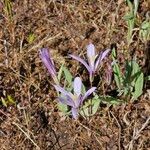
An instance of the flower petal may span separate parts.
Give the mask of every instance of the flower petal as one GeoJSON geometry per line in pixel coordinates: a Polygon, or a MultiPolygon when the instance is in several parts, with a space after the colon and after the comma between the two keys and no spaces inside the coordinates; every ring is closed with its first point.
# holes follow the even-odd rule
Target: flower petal
{"type": "Polygon", "coordinates": [[[101,52],[95,64],[95,70],[96,70],[98,66],[101,62],[107,55],[109,53],[110,49],[108,49],[103,52],[101,52]]]}
{"type": "Polygon", "coordinates": [[[91,68],[89,66],[84,60],[77,56],[73,55],[70,54],[69,56],[75,59],[83,64],[89,72],[91,72],[91,68]]]}
{"type": "Polygon", "coordinates": [[[99,54],[98,58],[95,64],[95,71],[96,71],[98,66],[100,63],[101,58],[101,54],[99,54]]]}
{"type": "Polygon", "coordinates": [[[74,90],[74,94],[78,96],[81,94],[82,82],[80,77],[76,77],[74,80],[73,86],[74,90]]]}
{"type": "Polygon", "coordinates": [[[49,49],[44,48],[40,49],[40,57],[42,61],[48,70],[49,72],[52,76],[56,76],[56,71],[54,67],[54,63],[51,58],[49,52],[48,54],[48,50],[49,49]]]}
{"type": "Polygon", "coordinates": [[[93,87],[87,91],[82,98],[81,104],[89,95],[90,95],[95,91],[96,87],[93,87]]]}
{"type": "Polygon", "coordinates": [[[73,94],[67,91],[63,88],[58,85],[52,85],[55,87],[56,91],[61,92],[63,95],[68,96],[69,96],[70,100],[71,98],[72,100],[73,94]]]}
{"type": "Polygon", "coordinates": [[[42,50],[45,54],[45,56],[49,57],[52,64],[54,65],[54,62],[53,62],[51,54],[49,53],[47,48],[43,48],[42,50]]]}
{"type": "Polygon", "coordinates": [[[78,118],[78,109],[77,108],[73,108],[71,109],[73,118],[76,119],[78,118]]]}
{"type": "Polygon", "coordinates": [[[107,55],[110,51],[110,49],[105,50],[104,52],[102,52],[101,56],[101,60],[99,61],[102,61],[107,55]]]}
{"type": "Polygon", "coordinates": [[[67,99],[60,97],[58,97],[58,100],[62,103],[67,105],[73,107],[75,106],[74,101],[73,103],[72,99],[68,98],[67,99]]]}
{"type": "Polygon", "coordinates": [[[88,45],[87,45],[86,49],[87,47],[87,57],[89,57],[94,56],[94,58],[96,54],[95,53],[95,46],[91,43],[88,45]]]}
{"type": "Polygon", "coordinates": [[[94,67],[96,56],[95,50],[95,46],[91,43],[88,45],[87,46],[87,55],[89,63],[90,66],[94,73],[94,67]]]}

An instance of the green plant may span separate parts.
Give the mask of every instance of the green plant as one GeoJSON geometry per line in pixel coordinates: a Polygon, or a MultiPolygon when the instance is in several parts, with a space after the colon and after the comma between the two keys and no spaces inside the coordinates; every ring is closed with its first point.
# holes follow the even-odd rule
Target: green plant
{"type": "Polygon", "coordinates": [[[4,4],[4,11],[6,15],[9,20],[12,20],[12,4],[10,0],[3,0],[4,4]]]}
{"type": "Polygon", "coordinates": [[[7,95],[7,97],[5,98],[1,97],[1,102],[3,106],[8,107],[8,106],[14,104],[12,105],[16,104],[15,100],[14,99],[11,95],[7,95]]]}
{"type": "Polygon", "coordinates": [[[27,42],[30,44],[32,44],[34,41],[36,37],[34,33],[30,33],[27,38],[27,42]]]}
{"type": "MultiPolygon", "coordinates": [[[[64,87],[68,89],[67,90],[71,91],[73,87],[72,88],[72,83],[73,77],[70,72],[64,65],[63,63],[59,70],[58,75],[58,79],[60,83],[61,78],[64,77],[64,87]]],[[[59,102],[57,105],[59,110],[64,114],[66,115],[70,114],[70,112],[67,105],[59,102]]],[[[58,94],[57,92],[58,96],[62,96],[63,95],[59,95],[59,92],[58,94]]]]}
{"type": "Polygon", "coordinates": [[[136,17],[139,4],[139,0],[134,0],[133,4],[130,0],[126,0],[127,4],[129,8],[129,12],[127,12],[125,16],[124,17],[124,18],[127,23],[128,29],[127,38],[128,46],[132,43],[133,35],[133,31],[135,24],[136,17]]]}
{"type": "MultiPolygon", "coordinates": [[[[94,115],[97,111],[99,107],[101,101],[100,100],[99,96],[95,94],[94,93],[94,97],[91,99],[90,99],[83,104],[83,106],[80,106],[80,110],[79,113],[84,117],[88,117],[94,115]]],[[[73,77],[68,69],[63,65],[62,65],[59,70],[58,74],[58,78],[59,82],[62,77],[64,78],[64,86],[65,84],[64,88],[71,92],[73,89],[73,85],[72,83],[73,77]]],[[[67,105],[59,102],[58,105],[58,109],[66,115],[70,114],[72,112],[70,111],[69,110],[69,109],[67,105]]],[[[81,93],[84,95],[86,93],[86,89],[84,85],[83,84],[82,82],[82,86],[81,93]]],[[[62,93],[61,95],[58,96],[63,97],[62,93]]]]}
{"type": "Polygon", "coordinates": [[[97,111],[100,105],[101,101],[100,97],[96,94],[95,94],[93,98],[88,100],[89,101],[86,101],[82,108],[81,107],[80,114],[84,117],[89,117],[94,115],[97,111]]]}
{"type": "Polygon", "coordinates": [[[126,62],[125,71],[123,74],[121,71],[118,63],[116,53],[114,48],[112,51],[113,66],[114,78],[118,89],[119,95],[122,95],[126,97],[126,98],[130,97],[128,98],[132,97],[132,100],[137,100],[138,97],[143,93],[144,75],[135,59],[129,61],[127,60],[126,62]]]}

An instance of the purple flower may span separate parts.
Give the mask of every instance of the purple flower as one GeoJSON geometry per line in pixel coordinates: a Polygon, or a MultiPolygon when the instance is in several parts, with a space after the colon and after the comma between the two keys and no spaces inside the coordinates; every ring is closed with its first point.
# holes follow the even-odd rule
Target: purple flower
{"type": "Polygon", "coordinates": [[[74,80],[73,85],[73,93],[67,91],[63,88],[58,85],[54,85],[55,89],[60,92],[62,92],[60,93],[64,96],[60,97],[59,96],[59,101],[62,103],[67,105],[71,107],[71,111],[73,116],[73,118],[77,119],[78,117],[78,110],[81,105],[82,105],[84,100],[91,94],[95,91],[96,87],[93,87],[90,89],[84,94],[81,93],[82,87],[82,82],[80,78],[78,77],[77,76],[74,80]]]}
{"type": "Polygon", "coordinates": [[[103,52],[102,52],[98,55],[96,54],[95,47],[91,42],[88,46],[87,44],[87,53],[88,63],[83,59],[77,56],[73,55],[70,54],[69,56],[75,59],[80,62],[85,66],[88,71],[90,75],[90,81],[92,81],[93,74],[95,73],[99,65],[102,61],[107,55],[109,53],[110,49],[108,49],[103,52]]]}
{"type": "Polygon", "coordinates": [[[47,48],[44,48],[40,49],[40,57],[45,66],[48,70],[52,77],[55,83],[58,84],[59,82],[58,81],[56,72],[53,60],[52,59],[50,54],[49,53],[47,48]]]}

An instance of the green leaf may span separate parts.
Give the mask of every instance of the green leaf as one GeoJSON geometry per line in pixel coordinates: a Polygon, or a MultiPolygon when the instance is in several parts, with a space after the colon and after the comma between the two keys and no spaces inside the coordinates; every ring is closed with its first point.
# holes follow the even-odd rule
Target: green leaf
{"type": "Polygon", "coordinates": [[[5,99],[1,97],[2,105],[6,107],[7,107],[7,103],[5,99]]]}
{"type": "Polygon", "coordinates": [[[100,97],[102,100],[102,102],[110,105],[117,105],[123,102],[124,101],[122,101],[119,99],[109,96],[103,97],[104,96],[100,97]]]}
{"type": "Polygon", "coordinates": [[[68,106],[59,102],[57,105],[59,110],[65,114],[68,114],[68,106]]]}
{"type": "Polygon", "coordinates": [[[140,67],[139,67],[138,63],[134,60],[132,60],[131,63],[130,61],[132,70],[131,77],[131,84],[134,88],[135,84],[135,83],[138,77],[141,73],[140,67]]]}
{"type": "Polygon", "coordinates": [[[36,37],[34,33],[30,33],[27,39],[28,43],[31,44],[33,43],[36,37]]]}
{"type": "Polygon", "coordinates": [[[83,83],[82,82],[82,86],[81,93],[84,95],[86,93],[86,89],[83,83]]]}
{"type": "Polygon", "coordinates": [[[63,73],[64,71],[65,78],[69,84],[70,87],[72,85],[72,81],[73,77],[68,69],[64,66],[63,67],[63,73]]]}
{"type": "Polygon", "coordinates": [[[120,69],[118,64],[117,63],[117,57],[115,49],[113,48],[112,52],[113,66],[114,78],[117,86],[121,91],[122,81],[123,81],[120,69]]]}
{"type": "Polygon", "coordinates": [[[62,76],[64,64],[62,64],[59,70],[58,75],[57,77],[59,82],[60,82],[62,76]]]}
{"type": "Polygon", "coordinates": [[[143,30],[146,30],[150,28],[150,22],[146,21],[144,21],[141,26],[142,31],[143,30]]]}
{"type": "Polygon", "coordinates": [[[85,103],[83,107],[81,109],[80,113],[83,117],[87,117],[92,116],[96,113],[99,107],[101,100],[100,100],[98,95],[97,95],[95,96],[94,97],[94,98],[89,100],[86,102],[85,103]]]}
{"type": "Polygon", "coordinates": [[[133,5],[131,1],[130,0],[126,0],[127,2],[127,4],[130,10],[130,12],[133,12],[133,5]]]}
{"type": "Polygon", "coordinates": [[[12,104],[16,104],[15,99],[14,101],[14,97],[13,99],[11,95],[9,95],[7,96],[8,102],[8,103],[12,104]]]}
{"type": "Polygon", "coordinates": [[[130,14],[126,14],[123,18],[125,21],[129,21],[133,19],[134,19],[134,17],[133,13],[128,13],[130,14]]]}
{"type": "Polygon", "coordinates": [[[134,0],[134,16],[136,16],[138,9],[139,4],[139,0],[134,0]]]}
{"type": "Polygon", "coordinates": [[[137,100],[137,99],[143,92],[144,76],[145,75],[141,72],[139,76],[135,82],[135,87],[134,85],[135,90],[132,94],[132,100],[137,100]]]}
{"type": "Polygon", "coordinates": [[[148,76],[147,77],[146,79],[150,81],[150,75],[148,76]]]}
{"type": "Polygon", "coordinates": [[[150,39],[150,23],[149,19],[147,19],[142,23],[139,33],[140,39],[144,41],[145,42],[150,39]]]}

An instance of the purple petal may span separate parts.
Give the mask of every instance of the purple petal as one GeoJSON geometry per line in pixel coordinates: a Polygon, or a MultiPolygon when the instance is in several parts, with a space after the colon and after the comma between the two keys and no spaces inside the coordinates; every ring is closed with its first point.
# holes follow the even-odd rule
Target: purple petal
{"type": "Polygon", "coordinates": [[[70,54],[69,56],[75,59],[83,64],[89,72],[91,72],[91,68],[89,66],[84,60],[77,56],[73,55],[70,54]]]}
{"type": "Polygon", "coordinates": [[[89,63],[90,66],[93,71],[94,71],[94,65],[96,57],[95,48],[95,47],[92,43],[88,45],[87,48],[87,55],[89,63]]]}
{"type": "Polygon", "coordinates": [[[104,51],[101,56],[101,60],[99,61],[102,61],[107,55],[110,51],[110,49],[108,49],[104,51]]]}
{"type": "Polygon", "coordinates": [[[67,91],[63,88],[58,85],[52,85],[55,87],[56,91],[61,92],[63,95],[68,96],[69,96],[70,100],[71,98],[72,100],[73,94],[67,91]]]}
{"type": "Polygon", "coordinates": [[[66,98],[58,97],[58,100],[62,103],[67,105],[73,107],[75,106],[74,101],[73,103],[72,99],[68,98],[64,99],[66,98]]]}
{"type": "Polygon", "coordinates": [[[82,102],[81,103],[90,95],[95,91],[96,87],[93,87],[87,91],[84,95],[82,99],[82,102]]]}
{"type": "Polygon", "coordinates": [[[77,108],[73,108],[71,109],[73,118],[76,119],[78,118],[78,109],[77,108]]]}
{"type": "Polygon", "coordinates": [[[81,77],[76,77],[74,80],[73,86],[74,90],[74,94],[78,96],[81,94],[82,82],[80,78],[81,77]]]}
{"type": "Polygon", "coordinates": [[[90,56],[95,57],[96,53],[95,52],[95,47],[92,43],[88,45],[87,46],[87,57],[89,58],[92,57],[90,56]]]}
{"type": "Polygon", "coordinates": [[[53,66],[54,66],[54,62],[53,62],[51,54],[49,53],[47,48],[43,48],[42,50],[45,54],[45,57],[46,55],[49,59],[50,57],[50,60],[53,66]]]}
{"type": "Polygon", "coordinates": [[[95,64],[95,71],[96,71],[98,66],[100,63],[101,58],[101,54],[99,54],[99,56],[95,64]]]}
{"type": "Polygon", "coordinates": [[[44,48],[40,49],[40,57],[42,61],[48,70],[49,72],[52,76],[56,76],[56,71],[54,67],[54,64],[48,52],[48,49],[44,48]]]}
{"type": "Polygon", "coordinates": [[[98,58],[95,64],[95,70],[96,70],[98,66],[101,62],[107,55],[109,53],[110,49],[105,50],[103,53],[102,51],[98,58]]]}

